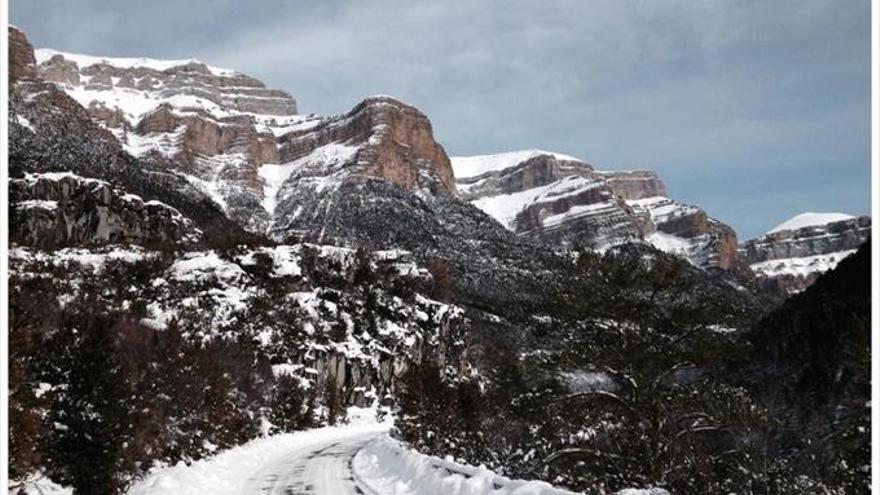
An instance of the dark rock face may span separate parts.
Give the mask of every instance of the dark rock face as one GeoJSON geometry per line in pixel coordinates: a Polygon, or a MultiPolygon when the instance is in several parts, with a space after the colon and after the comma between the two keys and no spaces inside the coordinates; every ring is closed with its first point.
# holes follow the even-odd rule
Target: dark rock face
{"type": "Polygon", "coordinates": [[[14,82],[24,77],[34,76],[35,72],[35,60],[33,46],[31,45],[24,32],[13,26],[9,26],[8,30],[9,50],[9,77],[10,83],[14,82]]]}
{"type": "Polygon", "coordinates": [[[290,212],[286,224],[279,224],[275,237],[292,236],[312,242],[381,249],[400,248],[411,251],[421,264],[440,258],[448,262],[457,302],[474,306],[510,310],[509,316],[524,311],[549,296],[543,289],[559,276],[551,271],[562,264],[550,251],[515,235],[472,206],[445,192],[439,183],[426,177],[419,195],[408,192],[396,184],[384,180],[369,178],[349,181],[339,187],[293,195],[288,203],[279,205],[279,209],[290,212]]]}
{"type": "Polygon", "coordinates": [[[837,221],[825,224],[769,233],[746,242],[740,247],[739,256],[756,273],[759,283],[769,289],[786,295],[802,291],[814,283],[821,274],[835,267],[837,263],[860,247],[871,235],[871,219],[867,215],[846,220],[837,221]]]}
{"type": "MultiPolygon", "coordinates": [[[[98,178],[123,191],[138,195],[146,202],[157,200],[170,206],[192,220],[210,238],[243,236],[243,231],[238,225],[230,221],[208,197],[184,178],[165,167],[139,160],[126,153],[112,132],[92,121],[89,112],[55,85],[41,80],[37,76],[18,80],[11,85],[9,94],[10,134],[9,160],[11,177],[21,179],[27,174],[37,174],[49,172],[71,172],[85,178],[98,178]]],[[[45,211],[42,217],[49,218],[45,211]]],[[[20,233],[22,239],[28,235],[20,233]]]]}
{"type": "Polygon", "coordinates": [[[198,236],[189,223],[177,210],[157,201],[144,202],[140,197],[124,193],[103,181],[83,178],[72,174],[49,173],[32,175],[19,179],[10,180],[11,214],[11,242],[47,249],[75,246],[92,246],[113,243],[149,245],[170,245],[188,240],[193,242],[198,236]]]}

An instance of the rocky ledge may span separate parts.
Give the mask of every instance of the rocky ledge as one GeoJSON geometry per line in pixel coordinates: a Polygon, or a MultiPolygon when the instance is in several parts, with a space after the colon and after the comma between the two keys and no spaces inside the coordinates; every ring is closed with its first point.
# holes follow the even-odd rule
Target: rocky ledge
{"type": "Polygon", "coordinates": [[[84,178],[70,173],[41,173],[10,180],[11,241],[18,244],[46,249],[54,249],[72,246],[93,246],[114,243],[126,243],[151,246],[170,245],[198,240],[199,233],[191,226],[191,222],[170,206],[155,200],[145,201],[139,196],[125,193],[102,180],[84,178]]]}
{"type": "Polygon", "coordinates": [[[581,246],[600,250],[623,243],[645,241],[662,250],[685,256],[697,266],[730,269],[736,262],[737,244],[735,232],[723,223],[711,218],[700,208],[679,203],[667,197],[665,186],[656,173],[646,170],[622,171],[598,171],[582,160],[562,154],[537,150],[470,157],[453,157],[453,163],[461,196],[519,235],[543,240],[566,247],[581,246]]]}
{"type": "Polygon", "coordinates": [[[870,237],[871,219],[867,216],[856,217],[843,214],[804,213],[796,216],[773,229],[766,234],[745,242],[740,249],[740,256],[752,269],[761,284],[769,289],[786,294],[800,292],[810,285],[823,273],[832,269],[844,258],[853,253],[870,237]]]}

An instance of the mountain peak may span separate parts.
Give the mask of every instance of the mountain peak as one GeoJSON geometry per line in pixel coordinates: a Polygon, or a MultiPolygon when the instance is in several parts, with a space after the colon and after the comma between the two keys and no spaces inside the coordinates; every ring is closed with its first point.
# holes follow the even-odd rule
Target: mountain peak
{"type": "Polygon", "coordinates": [[[37,64],[41,64],[55,57],[59,57],[75,63],[81,69],[95,65],[106,65],[121,69],[131,69],[142,68],[163,71],[175,68],[203,68],[210,74],[218,76],[233,76],[241,74],[233,70],[211,66],[197,59],[157,59],[142,57],[108,57],[64,52],[49,48],[39,48],[34,51],[37,64]]]}
{"type": "Polygon", "coordinates": [[[558,160],[562,160],[583,162],[583,160],[564,154],[536,149],[528,149],[501,153],[467,156],[455,156],[450,158],[456,179],[463,179],[477,177],[490,172],[499,171],[516,166],[532,158],[544,155],[553,157],[558,160]]]}
{"type": "Polygon", "coordinates": [[[766,233],[771,234],[788,230],[796,230],[807,227],[821,226],[839,221],[850,220],[856,217],[842,213],[828,212],[830,213],[818,212],[804,212],[793,217],[781,223],[766,233]]]}

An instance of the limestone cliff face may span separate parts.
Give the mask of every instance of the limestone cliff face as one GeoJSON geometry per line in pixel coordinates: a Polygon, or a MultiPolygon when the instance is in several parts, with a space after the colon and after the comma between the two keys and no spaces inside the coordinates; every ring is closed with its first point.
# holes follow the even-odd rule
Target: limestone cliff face
{"type": "Polygon", "coordinates": [[[53,83],[74,98],[86,109],[90,117],[114,135],[120,144],[131,154],[181,173],[217,203],[233,220],[251,230],[261,232],[267,230],[269,217],[261,207],[263,182],[258,173],[259,166],[279,160],[276,135],[286,131],[290,125],[308,119],[296,115],[296,101],[286,92],[267,88],[258,80],[234,71],[212,67],[194,60],[165,61],[159,60],[106,58],[36,50],[36,74],[40,80],[53,83]]]}
{"type": "Polygon", "coordinates": [[[75,246],[84,247],[115,243],[157,246],[195,240],[199,236],[188,220],[173,208],[158,201],[143,201],[140,197],[124,193],[101,180],[84,178],[68,173],[31,174],[24,178],[10,180],[11,218],[10,240],[14,243],[46,249],[75,246]]]}
{"type": "Polygon", "coordinates": [[[268,89],[258,80],[233,71],[212,67],[200,62],[102,58],[38,50],[36,73],[42,80],[53,82],[87,109],[89,116],[112,133],[129,153],[180,173],[211,197],[233,220],[249,230],[262,233],[276,231],[275,205],[282,203],[287,196],[280,196],[286,177],[318,177],[332,172],[338,180],[356,181],[366,177],[381,178],[411,191],[423,173],[434,177],[445,191],[455,191],[455,179],[446,153],[434,139],[429,119],[415,108],[389,97],[369,97],[345,115],[330,117],[296,115],[296,101],[285,92],[268,89]],[[327,147],[353,149],[343,164],[308,156],[327,147]],[[296,173],[272,174],[286,164],[305,160],[312,165],[296,173]]]}
{"type": "Polygon", "coordinates": [[[871,219],[865,215],[846,219],[816,223],[798,228],[775,230],[746,242],[740,247],[739,255],[754,271],[759,282],[767,288],[786,294],[799,292],[807,288],[823,273],[834,268],[840,260],[853,253],[871,236],[871,219]]]}
{"type": "Polygon", "coordinates": [[[750,240],[743,244],[742,253],[744,260],[751,264],[771,260],[789,258],[795,258],[856,249],[870,236],[871,226],[871,219],[867,215],[820,225],[814,225],[792,230],[785,230],[769,233],[750,240]]]}
{"type": "Polygon", "coordinates": [[[627,171],[606,171],[602,173],[608,187],[613,193],[627,200],[636,200],[653,197],[668,196],[665,186],[659,177],[654,171],[646,170],[629,170],[627,171]]]}
{"type": "MultiPolygon", "coordinates": [[[[259,80],[230,70],[215,68],[194,60],[164,61],[145,59],[126,59],[95,57],[64,53],[51,50],[40,50],[35,53],[40,63],[36,70],[42,78],[50,82],[81,86],[85,90],[102,91],[127,90],[130,97],[142,96],[148,93],[160,100],[177,100],[180,107],[207,108],[217,107],[229,112],[281,116],[295,115],[297,111],[295,100],[286,92],[267,88],[259,80]]],[[[130,111],[125,102],[120,102],[120,107],[130,111]]],[[[95,100],[102,101],[101,95],[92,95],[95,100]]]]}
{"type": "Polygon", "coordinates": [[[601,249],[622,243],[646,241],[665,251],[670,251],[686,257],[698,266],[731,269],[736,261],[738,243],[733,229],[710,217],[700,208],[679,203],[667,197],[666,187],[655,172],[646,170],[620,171],[598,171],[585,162],[569,156],[535,150],[477,157],[458,157],[453,159],[461,196],[500,221],[504,226],[520,235],[540,239],[565,246],[581,246],[601,249]]]}
{"type": "Polygon", "coordinates": [[[424,172],[435,176],[447,191],[455,191],[454,175],[448,158],[442,146],[434,140],[431,123],[425,115],[414,107],[390,97],[379,96],[367,98],[346,114],[322,120],[319,124],[305,130],[288,133],[280,138],[279,161],[283,163],[299,160],[321,148],[330,145],[357,147],[356,157],[348,168],[352,175],[364,175],[384,179],[398,185],[406,190],[412,190],[416,185],[419,174],[424,172]]]}
{"type": "Polygon", "coordinates": [[[14,82],[21,78],[35,75],[35,60],[33,47],[22,30],[10,25],[8,29],[9,53],[9,76],[10,82],[14,82]]]}

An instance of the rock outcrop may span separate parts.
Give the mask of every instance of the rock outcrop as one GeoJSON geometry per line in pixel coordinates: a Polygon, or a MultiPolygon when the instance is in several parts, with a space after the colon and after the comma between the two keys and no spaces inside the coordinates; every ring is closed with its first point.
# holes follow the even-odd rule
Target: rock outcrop
{"type": "MultiPolygon", "coordinates": [[[[17,180],[24,179],[28,174],[59,173],[71,173],[84,178],[98,179],[121,191],[141,197],[148,209],[152,209],[153,201],[161,202],[178,210],[211,238],[241,238],[243,230],[228,219],[216,204],[212,203],[206,194],[169,166],[139,159],[126,152],[112,130],[95,119],[94,115],[57,85],[46,81],[35,73],[12,82],[9,89],[9,174],[17,180]]],[[[45,225],[49,213],[43,210],[40,225],[45,225]]],[[[69,242],[59,236],[49,244],[69,242]]],[[[23,35],[22,47],[30,47],[23,35]]],[[[28,236],[19,232],[22,240],[28,236]]],[[[39,209],[30,212],[36,216],[39,209]]]]}
{"type": "Polygon", "coordinates": [[[802,291],[808,287],[823,273],[832,269],[844,258],[855,252],[871,235],[871,218],[866,216],[854,217],[848,215],[805,213],[790,219],[766,234],[744,242],[739,251],[740,258],[751,267],[759,282],[768,289],[787,295],[802,291]]]}
{"type": "Polygon", "coordinates": [[[196,240],[199,234],[176,209],[155,200],[145,201],[138,196],[124,193],[104,181],[80,177],[70,173],[46,173],[28,175],[23,179],[10,179],[11,219],[10,240],[14,243],[48,249],[76,246],[83,247],[120,243],[153,246],[168,246],[196,240]]]}
{"type": "Polygon", "coordinates": [[[462,197],[495,218],[504,226],[517,234],[564,246],[582,246],[601,250],[621,243],[646,241],[662,250],[684,256],[698,266],[731,269],[736,262],[737,244],[735,232],[723,223],[711,218],[700,208],[678,203],[667,197],[665,185],[654,172],[645,170],[625,171],[597,171],[590,165],[576,158],[555,153],[533,150],[473,157],[455,157],[453,161],[462,197]]]}
{"type": "Polygon", "coordinates": [[[34,76],[35,72],[35,60],[33,47],[22,30],[10,25],[8,29],[9,54],[9,78],[10,82],[14,82],[24,77],[34,76]]]}
{"type": "Polygon", "coordinates": [[[352,174],[376,177],[392,182],[407,190],[412,190],[416,187],[418,175],[422,172],[433,174],[447,191],[455,191],[454,176],[449,159],[442,147],[434,140],[431,123],[425,115],[414,107],[388,96],[375,96],[367,98],[346,114],[321,120],[318,124],[304,130],[291,132],[280,138],[280,161],[284,163],[295,161],[314,153],[316,149],[332,144],[358,147],[357,155],[354,159],[358,169],[350,170],[352,174]]]}

